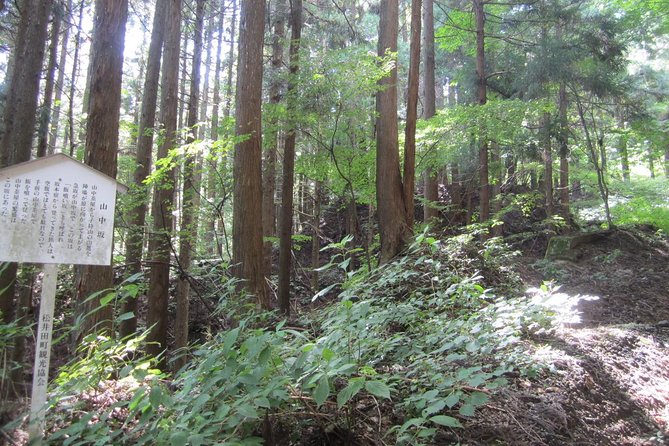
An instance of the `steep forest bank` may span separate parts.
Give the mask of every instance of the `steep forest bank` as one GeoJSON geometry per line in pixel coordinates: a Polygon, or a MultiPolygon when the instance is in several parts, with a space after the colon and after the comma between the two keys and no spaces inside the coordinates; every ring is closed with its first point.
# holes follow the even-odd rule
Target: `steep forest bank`
{"type": "MultiPolygon", "coordinates": [[[[313,301],[304,279],[297,276],[293,287],[304,292],[294,318],[271,329],[275,316],[251,315],[213,297],[225,295],[225,284],[202,296],[202,308],[194,313],[192,336],[205,342],[192,351],[191,362],[177,374],[167,375],[151,369],[156,360],[142,357],[132,340],[124,345],[98,338],[79,351],[83,358],[66,364],[59,357],[59,374],[52,388],[53,407],[48,418],[49,444],[208,444],[361,445],[374,444],[641,445],[664,444],[669,426],[669,293],[669,239],[648,225],[609,230],[576,248],[571,260],[547,260],[544,256],[550,237],[538,228],[482,242],[477,234],[422,233],[403,257],[370,273],[348,269],[350,253],[363,254],[338,243],[324,251],[330,261],[320,275],[326,292],[313,301]],[[211,314],[205,309],[218,306],[219,310],[211,314]]],[[[3,429],[8,444],[25,444],[24,420],[20,416],[3,429]]],[[[205,273],[196,279],[203,284],[216,283],[205,273]]],[[[201,268],[212,275],[212,265],[201,268]]]]}

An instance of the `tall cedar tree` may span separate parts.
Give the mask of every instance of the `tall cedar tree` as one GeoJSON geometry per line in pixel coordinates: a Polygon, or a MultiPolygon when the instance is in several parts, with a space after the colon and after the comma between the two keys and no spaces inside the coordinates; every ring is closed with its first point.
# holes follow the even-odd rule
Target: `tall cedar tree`
{"type": "Polygon", "coordinates": [[[43,102],[39,117],[39,122],[37,152],[37,157],[44,157],[47,153],[48,132],[50,122],[54,88],[56,68],[58,55],[58,41],[62,19],[62,11],[60,5],[55,5],[53,13],[51,29],[51,37],[49,49],[49,55],[46,73],[45,85],[43,95],[43,102]]]}
{"type": "MultiPolygon", "coordinates": [[[[173,200],[175,185],[175,172],[171,165],[162,166],[163,171],[154,187],[152,214],[154,225],[154,232],[151,237],[149,250],[152,258],[149,279],[147,324],[151,329],[147,337],[147,354],[157,357],[167,348],[167,336],[169,285],[173,200]]],[[[179,74],[180,51],[181,0],[168,0],[165,27],[164,55],[162,66],[161,109],[160,121],[164,130],[164,138],[158,149],[157,160],[165,160],[177,143],[177,129],[179,74]]],[[[161,359],[161,369],[166,365],[166,354],[161,359]]]]}
{"type": "MultiPolygon", "coordinates": [[[[119,139],[119,127],[125,31],[128,12],[128,0],[96,0],[94,25],[90,65],[90,88],[84,157],[86,164],[115,179],[117,171],[117,158],[119,139]]],[[[80,267],[76,287],[80,314],[87,314],[100,306],[100,295],[94,299],[87,299],[91,294],[112,287],[113,273],[111,266],[94,266],[88,265],[80,267]]],[[[85,334],[92,331],[112,329],[113,308],[107,305],[87,317],[83,322],[81,333],[85,334]]]]}
{"type": "MultiPolygon", "coordinates": [[[[477,101],[479,105],[485,105],[487,101],[487,82],[485,72],[485,13],[484,8],[485,2],[482,0],[473,0],[473,4],[476,27],[476,63],[477,85],[477,101]]],[[[490,213],[490,194],[488,164],[488,143],[484,128],[479,128],[479,171],[480,201],[480,221],[484,222],[488,220],[490,213]]]]}
{"type": "MultiPolygon", "coordinates": [[[[398,138],[397,111],[397,69],[395,65],[388,75],[379,81],[381,88],[376,97],[376,110],[377,114],[376,125],[377,152],[376,157],[376,190],[381,242],[380,263],[386,263],[398,254],[404,247],[410,234],[410,229],[407,224],[402,182],[400,174],[398,138]]],[[[383,57],[397,52],[398,23],[398,0],[381,0],[380,10],[378,56],[383,57]]]]}
{"type": "MultiPolygon", "coordinates": [[[[0,168],[30,160],[36,118],[40,78],[45,49],[49,14],[52,6],[52,0],[25,0],[18,4],[20,16],[12,53],[13,67],[8,74],[7,96],[5,100],[4,131],[0,143],[0,168]]],[[[14,263],[1,263],[0,268],[0,322],[8,323],[26,313],[14,302],[18,265],[14,263]]],[[[0,396],[9,396],[14,387],[3,376],[0,380],[0,396]]],[[[15,359],[23,360],[15,355],[15,359]]],[[[17,339],[17,345],[22,341],[17,339]]]]}
{"type": "MultiPolygon", "coordinates": [[[[181,271],[177,282],[176,297],[175,349],[185,349],[188,344],[189,300],[190,291],[189,272],[192,261],[192,252],[196,243],[199,207],[199,180],[198,182],[196,155],[190,151],[184,156],[183,173],[183,185],[181,217],[181,226],[179,238],[179,267],[181,271]]],[[[205,0],[196,0],[193,58],[189,95],[187,125],[189,133],[186,143],[194,143],[197,129],[200,89],[200,68],[202,59],[203,29],[205,6],[205,0]]],[[[186,363],[187,355],[181,354],[175,362],[175,370],[179,369],[186,363]]]]}
{"type": "Polygon", "coordinates": [[[559,181],[560,197],[560,207],[562,217],[568,221],[570,214],[569,181],[569,153],[568,140],[569,130],[567,113],[568,105],[566,82],[562,81],[559,86],[558,99],[558,107],[559,131],[558,135],[560,166],[560,177],[559,181]]]}
{"type": "MultiPolygon", "coordinates": [[[[269,117],[269,129],[266,133],[269,139],[266,150],[263,171],[263,236],[268,237],[276,236],[275,194],[276,190],[276,169],[280,130],[278,114],[275,110],[269,117]]],[[[276,111],[282,99],[282,89],[283,85],[281,74],[284,63],[283,59],[285,34],[286,0],[276,0],[274,4],[271,64],[271,82],[269,88],[269,100],[276,111]]],[[[269,239],[264,246],[265,252],[266,274],[271,274],[272,260],[272,243],[269,239]]]]}
{"type": "MultiPolygon", "coordinates": [[[[217,253],[221,254],[220,244],[216,235],[216,224],[220,213],[218,204],[216,203],[217,195],[217,184],[219,180],[217,155],[215,151],[211,151],[208,166],[207,191],[207,199],[213,208],[211,214],[206,223],[205,236],[204,243],[210,255],[217,253]]],[[[221,8],[219,15],[217,30],[216,49],[216,58],[214,74],[214,81],[212,103],[212,110],[210,136],[211,140],[217,142],[219,135],[220,82],[221,70],[222,59],[221,61],[222,42],[224,27],[224,15],[225,9],[221,8]]]]}
{"type": "Polygon", "coordinates": [[[236,125],[235,134],[239,142],[235,147],[233,176],[234,180],[233,229],[233,260],[235,276],[244,281],[244,287],[257,298],[257,303],[263,308],[271,308],[264,276],[262,226],[262,175],[261,171],[262,143],[261,116],[265,6],[265,0],[242,0],[241,5],[241,21],[240,25],[236,96],[236,125]]]}
{"type": "MultiPolygon", "coordinates": [[[[150,172],[152,151],[155,129],[156,113],[161,60],[164,37],[166,8],[163,0],[158,0],[154,11],[153,24],[146,67],[138,133],[136,157],[136,165],[133,184],[131,191],[133,208],[129,212],[127,218],[129,229],[126,242],[126,260],[129,275],[138,274],[142,269],[141,261],[144,242],[144,229],[149,198],[148,190],[144,183],[150,172]]],[[[125,337],[135,332],[137,327],[137,299],[129,298],[124,303],[123,313],[132,313],[133,317],[122,321],[120,327],[121,337],[125,337]]]]}
{"type": "MultiPolygon", "coordinates": [[[[280,309],[287,317],[290,313],[290,286],[292,243],[294,178],[296,135],[296,127],[293,119],[291,119],[286,135],[284,146],[283,171],[282,204],[279,232],[280,236],[279,272],[278,297],[280,309]]],[[[291,0],[291,37],[289,53],[290,61],[290,72],[291,76],[288,88],[287,101],[287,114],[291,118],[296,111],[296,78],[299,68],[299,55],[302,27],[302,0],[291,0]]]]}
{"type": "Polygon", "coordinates": [[[53,154],[56,148],[60,124],[60,120],[62,97],[64,87],[66,59],[68,54],[68,49],[71,25],[70,23],[72,10],[72,0],[68,0],[62,13],[64,16],[64,31],[62,39],[58,64],[58,75],[56,80],[55,89],[54,107],[48,144],[48,153],[53,154]]]}
{"type": "MultiPolygon", "coordinates": [[[[428,120],[435,115],[436,111],[435,78],[435,58],[434,15],[433,10],[434,0],[425,0],[423,11],[424,16],[423,23],[424,27],[423,40],[424,55],[423,88],[424,95],[423,100],[423,117],[428,120]]],[[[438,211],[434,206],[430,206],[429,203],[437,202],[439,198],[438,191],[438,185],[436,173],[433,169],[426,169],[424,176],[424,197],[425,201],[424,210],[424,221],[429,222],[438,217],[438,211]]]]}
{"type": "Polygon", "coordinates": [[[420,47],[421,41],[421,0],[412,0],[411,5],[410,62],[408,81],[407,104],[405,134],[405,143],[403,184],[404,202],[406,210],[406,216],[407,226],[412,230],[414,221],[415,162],[416,138],[416,130],[419,88],[420,47]]]}

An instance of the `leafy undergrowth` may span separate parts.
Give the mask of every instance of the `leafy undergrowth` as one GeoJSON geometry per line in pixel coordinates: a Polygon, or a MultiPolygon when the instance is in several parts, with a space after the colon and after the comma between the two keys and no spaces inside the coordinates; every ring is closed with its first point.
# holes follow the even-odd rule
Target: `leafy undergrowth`
{"type": "MultiPolygon", "coordinates": [[[[139,355],[140,338],[121,343],[102,338],[90,338],[82,351],[83,358],[63,368],[53,388],[47,424],[48,444],[79,445],[211,445],[281,445],[466,444],[470,445],[663,444],[668,425],[669,337],[667,329],[646,325],[588,327],[575,323],[583,295],[565,293],[551,281],[526,293],[519,275],[510,266],[519,260],[499,238],[482,243],[472,233],[438,240],[422,233],[404,256],[370,273],[346,271],[346,262],[335,256],[330,267],[340,270],[342,293],[325,304],[318,302],[295,320],[268,327],[275,315],[241,311],[232,298],[222,298],[220,311],[238,321],[233,328],[217,333],[211,340],[193,348],[189,365],[172,377],[155,370],[155,362],[139,355]]],[[[613,268],[634,252],[637,261],[651,251],[660,267],[669,257],[658,255],[663,242],[630,245],[628,251],[613,237],[610,246],[585,248],[581,267],[594,269],[605,257],[613,268]]],[[[547,280],[566,264],[540,262],[526,255],[520,264],[525,281],[547,280]]]]}
{"type": "Polygon", "coordinates": [[[170,378],[153,369],[152,361],[137,356],[139,339],[120,344],[103,338],[90,339],[83,358],[63,368],[53,390],[47,422],[48,444],[171,444],[175,445],[234,444],[427,444],[455,442],[466,432],[462,427],[475,421],[478,410],[509,384],[509,377],[537,375],[542,365],[526,354],[525,335],[549,334],[553,328],[552,312],[544,305],[546,294],[531,299],[520,296],[503,297],[484,287],[479,271],[487,271],[501,283],[509,284],[516,280],[502,265],[510,254],[496,238],[483,245],[471,234],[440,242],[422,233],[405,256],[368,274],[351,275],[340,300],[303,316],[297,326],[281,323],[267,330],[267,315],[251,314],[239,319],[235,328],[219,333],[210,341],[194,349],[188,366],[170,378]]]}

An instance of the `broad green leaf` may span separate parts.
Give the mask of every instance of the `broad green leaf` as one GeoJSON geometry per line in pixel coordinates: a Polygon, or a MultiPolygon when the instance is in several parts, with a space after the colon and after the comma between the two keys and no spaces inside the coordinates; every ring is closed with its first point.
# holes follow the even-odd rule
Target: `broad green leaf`
{"type": "Polygon", "coordinates": [[[325,348],[322,352],[322,357],[327,361],[329,361],[333,359],[335,355],[334,351],[328,348],[325,348]]]}
{"type": "Polygon", "coordinates": [[[264,397],[259,397],[254,400],[254,405],[255,403],[258,407],[267,408],[271,408],[271,404],[268,398],[264,397]]]}
{"type": "Polygon", "coordinates": [[[357,380],[353,381],[349,381],[348,385],[338,393],[337,397],[337,401],[338,409],[342,407],[349,401],[363,388],[364,384],[364,380],[357,380]]]}
{"type": "Polygon", "coordinates": [[[463,428],[462,424],[455,418],[450,416],[442,415],[438,415],[430,418],[430,421],[434,422],[434,423],[442,426],[458,428],[463,428]]]}
{"type": "Polygon", "coordinates": [[[328,382],[327,376],[323,375],[318,382],[318,383],[313,394],[313,397],[316,403],[319,407],[326,401],[329,395],[330,391],[329,380],[328,382]]]}
{"type": "Polygon", "coordinates": [[[383,398],[390,399],[390,388],[384,383],[380,381],[366,381],[365,384],[365,389],[370,393],[375,396],[383,398]]]}
{"type": "Polygon", "coordinates": [[[469,404],[464,404],[459,408],[459,413],[464,416],[468,416],[469,417],[474,416],[475,412],[475,408],[473,405],[469,404]]]}
{"type": "Polygon", "coordinates": [[[248,418],[254,418],[252,419],[258,418],[258,414],[255,408],[249,404],[242,404],[237,408],[237,412],[241,415],[248,418]]]}
{"type": "Polygon", "coordinates": [[[479,406],[484,404],[489,400],[489,396],[486,394],[482,392],[473,392],[473,393],[469,395],[466,399],[467,404],[469,404],[473,406],[479,406]]]}
{"type": "Polygon", "coordinates": [[[118,316],[117,321],[123,321],[131,319],[134,317],[134,313],[132,312],[127,312],[118,316]]]}
{"type": "Polygon", "coordinates": [[[425,416],[432,415],[432,414],[440,412],[446,405],[446,404],[445,400],[438,400],[433,403],[426,408],[423,412],[424,417],[425,416]]]}
{"type": "Polygon", "coordinates": [[[173,433],[170,437],[170,444],[174,446],[183,446],[187,444],[188,438],[188,433],[186,432],[175,432],[177,433],[173,433]]]}
{"type": "Polygon", "coordinates": [[[453,392],[445,398],[446,407],[447,406],[450,408],[454,407],[460,400],[460,393],[458,392],[453,392]]]}

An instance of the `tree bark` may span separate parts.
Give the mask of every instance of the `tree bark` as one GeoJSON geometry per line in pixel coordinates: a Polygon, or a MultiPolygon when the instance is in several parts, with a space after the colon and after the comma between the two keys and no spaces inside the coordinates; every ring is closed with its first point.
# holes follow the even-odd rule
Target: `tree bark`
{"type": "MultiPolygon", "coordinates": [[[[196,172],[196,156],[192,153],[186,153],[184,158],[183,177],[183,190],[182,199],[179,256],[180,274],[177,281],[176,296],[175,350],[185,349],[188,345],[190,284],[189,276],[192,260],[192,256],[197,240],[198,233],[199,193],[199,185],[196,172]]],[[[195,135],[198,116],[200,88],[200,70],[202,55],[202,47],[205,0],[196,0],[193,57],[188,108],[187,126],[190,132],[186,142],[191,144],[196,140],[195,135]]],[[[174,364],[174,370],[177,371],[186,364],[187,357],[186,352],[181,352],[174,364]]]]}
{"type": "MultiPolygon", "coordinates": [[[[276,175],[277,155],[279,148],[280,133],[278,113],[273,111],[269,119],[267,135],[268,139],[263,169],[263,237],[275,237],[277,232],[275,196],[276,190],[276,175]]],[[[282,99],[282,82],[280,75],[284,63],[283,61],[285,32],[286,0],[275,0],[273,29],[269,97],[273,110],[277,108],[282,99]]],[[[266,274],[270,275],[272,271],[272,241],[267,241],[264,245],[266,274]]]]}
{"type": "MultiPolygon", "coordinates": [[[[435,0],[425,0],[424,5],[424,24],[423,45],[425,49],[424,56],[423,89],[424,93],[423,104],[423,115],[425,119],[430,119],[436,114],[435,71],[434,22],[433,5],[435,0]]],[[[432,167],[425,170],[424,179],[424,197],[425,201],[424,212],[424,221],[427,223],[437,218],[439,214],[437,209],[429,204],[439,201],[439,196],[438,183],[436,173],[432,167]]]]}
{"type": "MultiPolygon", "coordinates": [[[[128,0],[96,0],[93,39],[91,44],[89,113],[87,121],[84,160],[88,165],[112,178],[116,178],[121,98],[121,89],[125,32],[128,10],[128,0]]],[[[79,314],[84,315],[96,309],[98,310],[86,318],[81,329],[81,335],[96,331],[112,331],[113,307],[109,305],[102,307],[100,303],[101,295],[94,299],[86,300],[91,294],[112,287],[113,273],[111,266],[95,266],[87,265],[80,267],[76,287],[79,306],[79,314]]]]}
{"type": "MultiPolygon", "coordinates": [[[[172,215],[175,180],[174,168],[165,165],[163,173],[154,188],[152,211],[154,231],[150,240],[151,267],[149,280],[147,325],[151,328],[147,338],[146,353],[157,358],[167,347],[167,335],[171,239],[173,219],[172,215]]],[[[160,121],[163,125],[165,136],[158,149],[157,160],[164,160],[177,143],[177,134],[180,48],[181,0],[168,0],[165,27],[164,55],[162,65],[160,121]]],[[[165,369],[167,355],[162,355],[160,364],[161,369],[165,369]]]]}
{"type": "MultiPolygon", "coordinates": [[[[149,198],[148,188],[144,183],[151,169],[151,161],[156,115],[161,59],[165,28],[165,19],[166,11],[165,4],[158,3],[154,11],[153,24],[145,75],[136,153],[136,166],[134,177],[131,202],[136,206],[129,211],[127,218],[129,230],[127,235],[126,248],[126,262],[128,266],[128,276],[142,272],[142,253],[144,245],[144,239],[145,227],[149,198]]],[[[120,329],[121,339],[136,332],[137,324],[137,298],[128,298],[123,305],[123,313],[133,313],[133,317],[121,322],[120,329]]]]}
{"type": "Polygon", "coordinates": [[[67,54],[71,24],[68,24],[72,17],[72,0],[68,0],[66,8],[63,14],[66,19],[65,28],[62,40],[58,64],[58,74],[55,86],[55,95],[53,117],[51,124],[48,146],[47,150],[49,154],[55,153],[57,143],[60,124],[61,106],[62,96],[64,85],[65,67],[67,58],[67,54]]]}
{"type": "MultiPolygon", "coordinates": [[[[4,132],[0,141],[0,168],[30,160],[37,111],[40,77],[46,42],[49,14],[52,4],[52,0],[24,0],[19,6],[21,14],[12,56],[14,61],[8,84],[4,118],[4,132]]],[[[17,268],[16,263],[1,263],[0,268],[0,309],[3,313],[3,320],[11,321],[15,313],[14,299],[17,268]]]]}
{"type": "Polygon", "coordinates": [[[570,212],[569,187],[569,160],[568,135],[569,131],[567,117],[567,94],[565,82],[561,82],[559,88],[558,96],[559,130],[559,145],[560,167],[560,195],[561,213],[562,217],[568,220],[570,212]]]}
{"type": "Polygon", "coordinates": [[[74,156],[76,145],[74,133],[74,103],[76,92],[76,87],[79,70],[79,54],[82,41],[81,35],[85,3],[83,0],[80,4],[74,52],[72,70],[70,79],[69,92],[68,117],[68,122],[67,137],[69,144],[69,155],[74,156]]]}
{"type": "Polygon", "coordinates": [[[39,119],[37,153],[37,157],[44,157],[47,153],[48,134],[50,122],[53,99],[56,66],[58,55],[58,42],[62,20],[62,13],[56,6],[53,11],[53,16],[51,30],[51,38],[49,50],[49,56],[47,68],[42,107],[39,119]]]}
{"type": "Polygon", "coordinates": [[[321,207],[321,190],[322,188],[321,181],[316,180],[315,183],[313,204],[312,215],[313,213],[312,227],[313,231],[312,238],[311,263],[312,267],[311,283],[312,291],[315,292],[319,289],[319,273],[317,270],[320,266],[320,229],[321,207]]]}
{"type": "Polygon", "coordinates": [[[418,108],[419,80],[421,29],[421,0],[411,0],[411,9],[410,64],[408,78],[407,105],[405,133],[405,144],[403,174],[403,191],[406,216],[406,223],[410,231],[413,231],[414,217],[415,168],[416,134],[416,128],[418,108]]]}
{"type": "Polygon", "coordinates": [[[235,44],[237,19],[237,0],[232,0],[231,4],[232,14],[230,29],[230,37],[229,42],[230,42],[227,65],[227,75],[225,95],[226,100],[224,110],[224,117],[226,118],[230,117],[233,96],[232,91],[233,81],[232,83],[233,75],[233,70],[235,55],[234,51],[236,46],[235,44]]]}
{"type": "MultiPolygon", "coordinates": [[[[474,11],[476,26],[476,62],[477,84],[477,100],[479,105],[485,105],[487,101],[487,87],[485,71],[485,21],[484,0],[473,0],[474,11]]],[[[488,157],[488,143],[485,128],[481,127],[479,130],[479,171],[480,201],[480,222],[484,222],[488,220],[490,215],[490,195],[488,157]]]]}
{"type": "Polygon", "coordinates": [[[655,171],[654,156],[652,144],[648,142],[645,143],[647,152],[648,167],[650,172],[650,176],[651,178],[655,178],[655,171]]]}
{"type": "Polygon", "coordinates": [[[551,117],[549,112],[544,113],[542,125],[543,129],[543,151],[544,173],[544,190],[546,211],[548,218],[554,214],[553,189],[553,165],[551,139],[551,117]]]}
{"type": "Polygon", "coordinates": [[[243,140],[235,145],[234,164],[233,244],[234,275],[242,280],[247,291],[255,297],[259,306],[265,309],[271,308],[264,277],[262,228],[262,174],[261,170],[262,142],[261,116],[265,6],[264,0],[242,0],[236,95],[236,137],[243,140]]]}
{"type": "MultiPolygon", "coordinates": [[[[219,209],[217,201],[217,187],[219,183],[219,164],[218,160],[219,154],[216,150],[212,150],[207,164],[207,199],[212,208],[211,213],[206,220],[205,238],[204,242],[209,255],[217,254],[222,256],[222,250],[216,232],[216,225],[219,215],[219,209]]],[[[219,123],[220,95],[221,85],[220,81],[222,61],[221,57],[224,26],[224,9],[220,10],[217,30],[215,70],[212,103],[212,110],[210,136],[211,140],[215,142],[219,140],[219,123]]]]}
{"type": "MultiPolygon", "coordinates": [[[[290,314],[290,282],[292,259],[293,207],[296,130],[293,118],[287,130],[284,146],[283,171],[282,201],[280,225],[279,229],[280,237],[279,270],[278,297],[280,310],[287,318],[290,314]]],[[[299,55],[302,27],[302,0],[291,0],[291,39],[289,52],[290,62],[290,72],[291,76],[288,87],[287,114],[291,117],[297,112],[296,95],[296,78],[299,68],[299,55]]]]}
{"type": "MultiPolygon", "coordinates": [[[[403,187],[400,174],[397,117],[397,69],[395,65],[389,74],[379,81],[380,89],[376,96],[376,109],[377,113],[376,126],[377,151],[376,158],[376,188],[380,233],[381,247],[379,260],[381,264],[387,263],[399,253],[404,247],[410,234],[410,230],[406,220],[406,209],[404,204],[403,187]]],[[[387,57],[389,52],[393,53],[397,52],[398,22],[398,0],[381,0],[380,12],[378,52],[379,57],[387,57]]]]}

